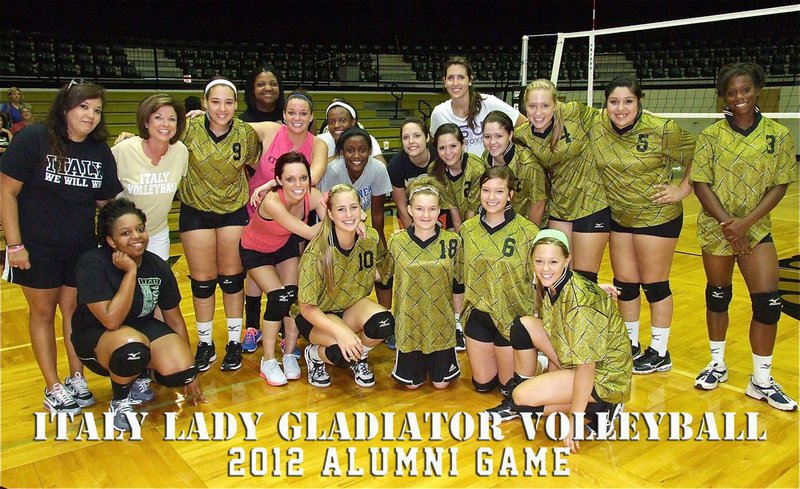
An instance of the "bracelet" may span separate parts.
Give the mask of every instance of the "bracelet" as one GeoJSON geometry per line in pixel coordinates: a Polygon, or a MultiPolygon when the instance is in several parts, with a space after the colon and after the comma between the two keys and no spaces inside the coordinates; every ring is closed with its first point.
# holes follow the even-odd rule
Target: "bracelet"
{"type": "Polygon", "coordinates": [[[22,250],[26,248],[25,247],[24,244],[20,243],[15,245],[7,246],[6,250],[8,254],[9,253],[14,253],[22,250]]]}

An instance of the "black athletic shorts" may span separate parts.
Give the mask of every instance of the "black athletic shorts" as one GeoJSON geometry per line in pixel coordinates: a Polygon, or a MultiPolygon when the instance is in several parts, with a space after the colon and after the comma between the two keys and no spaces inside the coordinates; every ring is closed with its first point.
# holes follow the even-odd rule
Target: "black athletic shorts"
{"type": "Polygon", "coordinates": [[[300,256],[300,244],[304,239],[296,235],[291,235],[287,241],[282,247],[275,251],[270,253],[264,253],[254,250],[246,249],[240,244],[239,248],[241,260],[244,267],[245,271],[264,266],[274,266],[286,260],[300,256]]]}
{"type": "Polygon", "coordinates": [[[57,254],[26,248],[29,255],[30,268],[26,270],[9,266],[7,253],[3,276],[8,282],[36,289],[51,289],[63,286],[76,287],[76,266],[81,256],[87,249],[70,253],[68,252],[57,254]]]}
{"type": "Polygon", "coordinates": [[[594,213],[572,221],[567,221],[551,216],[550,215],[549,220],[563,222],[572,222],[572,232],[585,233],[608,233],[611,229],[611,212],[609,206],[594,213]]]}
{"type": "Polygon", "coordinates": [[[683,219],[682,212],[678,217],[665,223],[653,226],[640,227],[636,228],[622,226],[612,219],[611,226],[611,231],[620,233],[624,233],[646,235],[667,238],[679,238],[682,229],[683,219]]]}
{"type": "MultiPolygon", "coordinates": [[[[311,332],[314,327],[315,326],[300,314],[297,315],[295,319],[297,327],[301,335],[311,344],[310,335],[311,332]]],[[[326,312],[326,314],[334,314],[342,319],[344,311],[338,311],[336,312],[326,312]]]]}
{"type": "Polygon", "coordinates": [[[509,339],[503,337],[495,325],[492,319],[488,313],[475,309],[473,309],[470,313],[465,326],[464,332],[466,336],[474,340],[484,343],[492,343],[496,346],[500,347],[511,346],[509,339]]]}
{"type": "Polygon", "coordinates": [[[397,350],[395,364],[391,374],[396,381],[404,385],[418,386],[424,383],[427,377],[436,383],[453,381],[461,375],[454,346],[448,349],[425,354],[418,350],[407,353],[397,350]]]}
{"type": "MultiPolygon", "coordinates": [[[[73,330],[71,336],[71,340],[77,355],[83,364],[90,370],[98,375],[109,376],[109,371],[97,361],[95,349],[102,335],[110,330],[101,327],[77,328],[73,324],[73,330]]],[[[154,318],[140,320],[133,328],[142,333],[152,342],[157,339],[168,334],[177,334],[175,331],[163,322],[154,318]]]]}
{"type": "Polygon", "coordinates": [[[181,204],[179,215],[179,232],[186,232],[201,229],[215,229],[230,226],[244,226],[248,224],[249,217],[245,206],[228,214],[219,214],[208,211],[203,211],[196,209],[184,204],[181,204]]]}

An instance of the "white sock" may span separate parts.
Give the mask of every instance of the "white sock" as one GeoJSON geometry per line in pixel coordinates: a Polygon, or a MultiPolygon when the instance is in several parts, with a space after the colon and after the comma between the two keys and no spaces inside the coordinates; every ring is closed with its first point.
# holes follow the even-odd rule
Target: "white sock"
{"type": "Polygon", "coordinates": [[[361,360],[366,360],[368,357],[369,352],[375,347],[362,346],[362,353],[361,360]]]}
{"type": "Polygon", "coordinates": [[[626,320],[625,324],[629,337],[633,346],[639,346],[639,326],[640,324],[638,320],[637,321],[627,322],[626,320]]]}
{"type": "Polygon", "coordinates": [[[720,341],[711,341],[710,339],[709,343],[712,360],[719,366],[725,366],[724,355],[725,354],[726,340],[720,341]]]}
{"type": "Polygon", "coordinates": [[[213,321],[206,322],[196,322],[197,326],[199,341],[208,344],[212,344],[212,333],[213,321]]]}
{"type": "Polygon", "coordinates": [[[752,353],[753,367],[753,382],[760,386],[766,386],[770,384],[772,359],[772,355],[768,356],[760,356],[752,353]]]}
{"type": "Polygon", "coordinates": [[[319,355],[319,345],[313,344],[311,344],[309,350],[309,356],[310,356],[312,360],[320,362],[322,361],[321,357],[319,355]]]}
{"type": "Polygon", "coordinates": [[[242,318],[226,318],[227,327],[228,331],[228,342],[232,341],[237,343],[241,343],[242,325],[242,318]]]}
{"type": "Polygon", "coordinates": [[[663,328],[651,326],[651,343],[650,347],[658,352],[659,356],[663,357],[666,355],[667,351],[670,328],[663,328]]]}
{"type": "Polygon", "coordinates": [[[456,312],[457,313],[454,313],[456,329],[463,332],[463,329],[461,321],[461,314],[456,312]]]}

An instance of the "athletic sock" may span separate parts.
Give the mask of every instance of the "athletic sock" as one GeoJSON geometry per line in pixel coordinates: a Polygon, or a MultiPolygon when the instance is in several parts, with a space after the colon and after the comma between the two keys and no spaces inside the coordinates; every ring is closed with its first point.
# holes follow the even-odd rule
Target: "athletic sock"
{"type": "Polygon", "coordinates": [[[456,329],[462,331],[463,333],[463,327],[460,320],[461,318],[461,314],[459,313],[454,313],[456,328],[456,329]]]}
{"type": "Polygon", "coordinates": [[[375,347],[363,346],[362,347],[362,351],[361,360],[367,360],[369,352],[375,347]]]}
{"type": "Polygon", "coordinates": [[[640,323],[637,319],[637,321],[627,322],[626,320],[625,324],[629,337],[633,346],[639,346],[639,327],[640,323]]]}
{"type": "Polygon", "coordinates": [[[257,296],[253,296],[245,295],[245,320],[247,328],[251,328],[260,329],[261,313],[261,295],[257,296]]]}
{"type": "Polygon", "coordinates": [[[760,386],[768,386],[771,375],[772,355],[766,356],[760,356],[752,353],[753,365],[753,382],[760,386]]]}
{"type": "Polygon", "coordinates": [[[720,366],[725,366],[724,355],[725,354],[726,340],[720,341],[711,341],[710,339],[709,344],[712,360],[720,366]]]}
{"type": "Polygon", "coordinates": [[[664,357],[667,353],[670,328],[664,328],[653,326],[651,326],[651,343],[650,347],[658,352],[659,356],[664,357]]]}
{"type": "Polygon", "coordinates": [[[309,350],[309,355],[311,359],[318,362],[322,362],[322,360],[319,354],[319,348],[320,346],[315,344],[311,344],[309,350]]]}
{"type": "Polygon", "coordinates": [[[207,322],[197,322],[197,326],[198,334],[199,341],[208,344],[212,344],[212,333],[213,321],[209,321],[207,322]]]}
{"type": "Polygon", "coordinates": [[[129,382],[128,384],[120,384],[112,380],[112,400],[121,400],[127,398],[130,392],[133,382],[129,382]]]}
{"type": "Polygon", "coordinates": [[[237,318],[226,318],[227,327],[228,333],[228,342],[232,341],[237,343],[241,343],[242,325],[242,318],[241,317],[237,318]]]}

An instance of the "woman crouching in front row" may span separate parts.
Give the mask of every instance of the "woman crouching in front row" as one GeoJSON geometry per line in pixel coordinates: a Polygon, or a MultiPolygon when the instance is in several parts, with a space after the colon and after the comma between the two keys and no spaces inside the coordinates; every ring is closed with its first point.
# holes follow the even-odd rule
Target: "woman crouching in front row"
{"type": "Polygon", "coordinates": [[[100,210],[97,227],[101,247],[85,253],[78,263],[76,273],[78,306],[74,315],[71,339],[78,356],[85,366],[97,374],[110,377],[113,391],[110,410],[114,415],[114,427],[122,431],[131,430],[125,413],[133,412],[133,405],[153,400],[155,395],[149,386],[148,368],[158,383],[170,387],[184,386],[184,394],[194,402],[205,401],[198,380],[185,323],[179,305],[181,299],[176,280],[168,264],[153,253],[146,251],[149,239],[145,227],[146,218],[143,212],[127,199],[120,199],[106,205],[100,210]],[[157,306],[162,310],[164,322],[155,319],[153,313],[157,306]]]}

